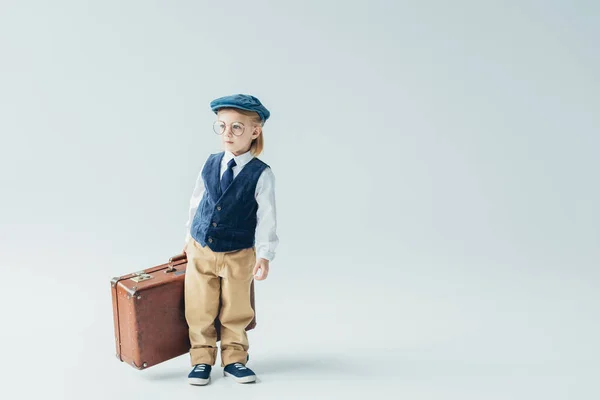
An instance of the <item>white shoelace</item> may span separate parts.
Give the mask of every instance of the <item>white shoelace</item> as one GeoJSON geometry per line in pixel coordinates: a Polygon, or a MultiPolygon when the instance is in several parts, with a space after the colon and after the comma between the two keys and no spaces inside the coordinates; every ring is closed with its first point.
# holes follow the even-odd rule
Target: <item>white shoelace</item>
{"type": "Polygon", "coordinates": [[[236,368],[241,370],[246,369],[248,369],[240,363],[236,363],[234,364],[236,368]]]}
{"type": "Polygon", "coordinates": [[[205,365],[198,365],[197,367],[196,365],[195,372],[203,372],[205,369],[205,365]]]}

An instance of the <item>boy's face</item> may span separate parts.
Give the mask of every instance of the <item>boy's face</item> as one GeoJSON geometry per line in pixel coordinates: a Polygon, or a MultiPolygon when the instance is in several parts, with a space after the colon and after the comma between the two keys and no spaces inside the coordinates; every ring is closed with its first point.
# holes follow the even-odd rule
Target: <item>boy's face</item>
{"type": "Polygon", "coordinates": [[[255,124],[250,117],[244,115],[234,110],[223,110],[218,112],[217,117],[218,123],[224,128],[224,132],[220,135],[223,145],[224,150],[228,150],[236,156],[247,152],[250,148],[253,139],[257,138],[260,133],[260,125],[255,124]]]}

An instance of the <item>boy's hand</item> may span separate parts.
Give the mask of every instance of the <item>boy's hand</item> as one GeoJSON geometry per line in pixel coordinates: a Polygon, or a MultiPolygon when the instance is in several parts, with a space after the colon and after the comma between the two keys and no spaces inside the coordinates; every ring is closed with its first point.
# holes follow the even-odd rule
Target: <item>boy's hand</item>
{"type": "Polygon", "coordinates": [[[263,280],[267,278],[269,270],[269,260],[262,258],[258,258],[255,265],[253,272],[253,274],[256,280],[263,280]],[[261,274],[257,276],[257,274],[260,269],[261,274]]]}

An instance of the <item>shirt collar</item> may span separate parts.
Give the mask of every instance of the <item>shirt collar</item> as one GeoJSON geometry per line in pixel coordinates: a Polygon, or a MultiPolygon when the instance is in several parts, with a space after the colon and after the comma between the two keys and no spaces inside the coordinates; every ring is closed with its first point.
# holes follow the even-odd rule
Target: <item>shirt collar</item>
{"type": "Polygon", "coordinates": [[[224,151],[223,163],[226,164],[233,158],[234,160],[235,158],[236,166],[241,167],[243,166],[253,159],[254,157],[250,150],[245,153],[241,154],[242,155],[234,156],[232,152],[225,150],[227,151],[224,151]]]}

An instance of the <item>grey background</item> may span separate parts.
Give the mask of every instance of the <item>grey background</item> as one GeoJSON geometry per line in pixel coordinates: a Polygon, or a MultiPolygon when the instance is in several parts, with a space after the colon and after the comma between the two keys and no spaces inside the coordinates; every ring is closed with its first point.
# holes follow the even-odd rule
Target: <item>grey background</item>
{"type": "Polygon", "coordinates": [[[0,333],[2,381],[0,392],[13,398],[118,399],[155,398],[362,398],[369,394],[408,399],[598,399],[598,341],[599,218],[598,157],[600,118],[599,2],[591,1],[301,1],[203,2],[181,1],[5,1],[0,2],[0,227],[2,326],[0,333]],[[223,378],[217,366],[212,385],[202,388],[187,386],[188,356],[139,372],[115,359],[109,278],[158,264],[181,251],[189,197],[199,168],[208,154],[220,150],[208,104],[213,98],[237,92],[256,94],[273,113],[265,128],[265,159],[276,173],[280,245],[268,279],[257,284],[258,328],[250,334],[251,365],[260,377],[259,385],[241,386],[223,378]]]}

